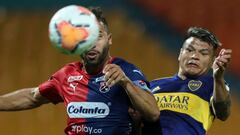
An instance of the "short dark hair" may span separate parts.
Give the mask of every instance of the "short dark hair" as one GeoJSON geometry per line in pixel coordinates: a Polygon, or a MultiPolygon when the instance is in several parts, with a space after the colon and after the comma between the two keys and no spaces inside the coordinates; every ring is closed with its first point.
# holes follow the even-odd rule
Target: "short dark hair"
{"type": "Polygon", "coordinates": [[[190,27],[187,32],[187,34],[185,40],[191,37],[195,37],[203,41],[208,43],[213,46],[213,48],[216,50],[220,45],[221,47],[221,44],[215,35],[211,32],[209,30],[198,27],[190,27]]]}
{"type": "Polygon", "coordinates": [[[104,28],[105,28],[107,32],[109,32],[108,25],[106,18],[104,17],[102,9],[99,7],[89,7],[89,9],[96,17],[98,21],[103,23],[104,24],[104,28]]]}

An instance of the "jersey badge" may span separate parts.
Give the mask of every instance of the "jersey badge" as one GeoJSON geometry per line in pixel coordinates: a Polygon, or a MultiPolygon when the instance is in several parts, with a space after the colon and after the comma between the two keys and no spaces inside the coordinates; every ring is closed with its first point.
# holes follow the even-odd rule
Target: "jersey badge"
{"type": "Polygon", "coordinates": [[[192,80],[188,82],[188,88],[192,91],[196,91],[202,86],[202,82],[199,80],[192,80]]]}
{"type": "Polygon", "coordinates": [[[110,89],[110,87],[106,85],[106,82],[100,82],[99,92],[100,91],[102,93],[107,93],[110,89]]]}

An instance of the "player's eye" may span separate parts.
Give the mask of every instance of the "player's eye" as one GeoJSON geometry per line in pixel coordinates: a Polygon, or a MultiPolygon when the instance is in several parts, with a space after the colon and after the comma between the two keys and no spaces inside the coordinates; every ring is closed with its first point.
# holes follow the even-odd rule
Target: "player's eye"
{"type": "Polygon", "coordinates": [[[102,38],[103,36],[103,32],[101,31],[99,31],[99,38],[102,38]]]}
{"type": "Polygon", "coordinates": [[[205,51],[206,52],[201,52],[202,55],[209,55],[209,52],[205,51]]]}
{"type": "Polygon", "coordinates": [[[194,50],[190,48],[186,48],[187,53],[188,52],[192,52],[194,50]]]}

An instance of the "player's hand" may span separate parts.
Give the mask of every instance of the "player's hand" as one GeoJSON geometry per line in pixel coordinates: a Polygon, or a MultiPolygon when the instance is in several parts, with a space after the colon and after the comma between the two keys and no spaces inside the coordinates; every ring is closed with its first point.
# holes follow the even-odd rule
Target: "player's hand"
{"type": "Polygon", "coordinates": [[[213,73],[214,77],[219,78],[223,77],[224,75],[224,73],[230,62],[231,58],[232,50],[230,49],[221,49],[221,50],[217,58],[215,58],[215,60],[213,64],[213,73]]]}
{"type": "Polygon", "coordinates": [[[118,83],[121,84],[122,84],[127,81],[130,79],[125,75],[125,74],[121,68],[121,67],[115,64],[108,64],[104,67],[103,72],[105,75],[105,77],[106,85],[110,87],[118,83]]]}
{"type": "Polygon", "coordinates": [[[140,135],[142,134],[141,130],[144,125],[143,125],[142,121],[142,117],[139,111],[136,110],[130,107],[129,106],[128,112],[133,121],[132,130],[132,134],[135,135],[140,135]]]}
{"type": "Polygon", "coordinates": [[[141,123],[142,116],[141,115],[138,111],[130,107],[129,106],[128,112],[135,124],[140,123],[141,123]]]}

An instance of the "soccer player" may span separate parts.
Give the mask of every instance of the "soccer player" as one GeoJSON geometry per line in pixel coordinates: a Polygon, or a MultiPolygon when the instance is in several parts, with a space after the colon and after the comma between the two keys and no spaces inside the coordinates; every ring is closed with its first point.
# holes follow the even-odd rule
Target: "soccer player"
{"type": "Polygon", "coordinates": [[[144,117],[150,121],[158,120],[159,116],[159,111],[155,100],[148,87],[148,83],[144,76],[138,68],[132,64],[122,59],[110,56],[109,48],[112,43],[112,38],[108,28],[107,22],[100,8],[92,8],[91,10],[96,16],[99,22],[100,32],[99,38],[94,47],[89,51],[81,55],[82,62],[75,62],[67,64],[51,76],[50,79],[34,88],[27,88],[18,90],[0,97],[0,111],[14,111],[30,109],[38,107],[44,104],[51,103],[57,104],[58,103],[63,102],[67,112],[68,120],[67,126],[64,132],[68,135],[88,135],[92,134],[111,135],[128,135],[131,131],[131,119],[128,113],[129,106],[138,110],[144,117]]]}
{"type": "Polygon", "coordinates": [[[187,33],[187,36],[180,51],[178,59],[179,61],[179,69],[177,74],[171,77],[157,79],[150,82],[150,88],[156,99],[160,112],[160,118],[159,122],[150,124],[145,123],[142,134],[161,135],[161,134],[166,135],[205,135],[215,118],[225,121],[229,117],[231,100],[230,99],[229,88],[224,79],[224,74],[226,69],[230,62],[232,50],[228,49],[221,49],[220,53],[216,56],[217,49],[221,44],[218,40],[212,33],[205,29],[194,27],[190,27],[187,33]],[[212,73],[209,72],[212,67],[212,73]]]}

